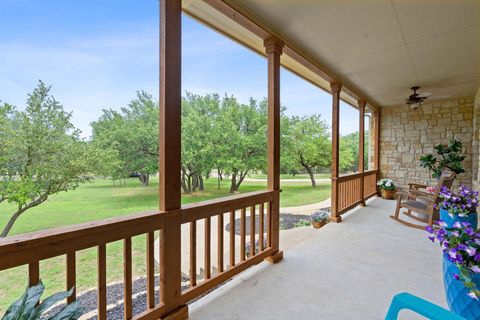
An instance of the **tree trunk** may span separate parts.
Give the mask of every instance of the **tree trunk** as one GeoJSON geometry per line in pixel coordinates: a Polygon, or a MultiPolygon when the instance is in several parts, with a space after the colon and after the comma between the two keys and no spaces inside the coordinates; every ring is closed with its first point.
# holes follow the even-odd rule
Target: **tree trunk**
{"type": "Polygon", "coordinates": [[[236,172],[233,172],[231,176],[231,180],[230,193],[235,193],[233,192],[237,191],[237,185],[236,178],[237,176],[236,172]]]}
{"type": "Polygon", "coordinates": [[[197,174],[193,174],[192,177],[192,192],[196,192],[198,187],[198,178],[197,174]]]}
{"type": "Polygon", "coordinates": [[[148,186],[149,182],[149,175],[147,174],[142,174],[144,173],[140,174],[139,179],[143,186],[148,186]]]}
{"type": "Polygon", "coordinates": [[[236,187],[236,191],[238,191],[240,187],[241,184],[246,176],[248,172],[248,170],[244,171],[246,172],[240,172],[240,178],[238,182],[237,183],[236,187]]]}
{"type": "Polygon", "coordinates": [[[1,234],[0,233],[0,238],[3,238],[7,236],[14,224],[21,214],[23,212],[22,209],[20,209],[15,212],[9,220],[7,224],[4,228],[1,234]]]}
{"type": "Polygon", "coordinates": [[[311,167],[307,166],[304,166],[304,167],[308,173],[309,174],[312,186],[314,188],[316,187],[316,183],[315,179],[314,174],[311,167]]]}
{"type": "Polygon", "coordinates": [[[204,183],[203,178],[200,174],[198,177],[199,185],[199,191],[204,191],[204,183]]]}

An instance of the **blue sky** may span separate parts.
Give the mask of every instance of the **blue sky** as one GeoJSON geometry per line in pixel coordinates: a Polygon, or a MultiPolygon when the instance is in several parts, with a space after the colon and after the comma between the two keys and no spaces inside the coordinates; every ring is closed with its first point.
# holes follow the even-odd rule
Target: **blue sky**
{"type": "MultiPolygon", "coordinates": [[[[83,131],[84,138],[91,134],[90,123],[98,118],[104,108],[120,108],[134,98],[136,90],[144,90],[158,97],[158,58],[159,54],[158,1],[154,0],[135,1],[131,0],[82,0],[0,0],[0,100],[13,104],[20,109],[24,107],[27,93],[35,87],[39,79],[52,86],[52,93],[64,106],[66,110],[73,111],[73,123],[83,131]]],[[[183,57],[182,72],[182,90],[201,94],[214,92],[233,94],[242,102],[247,102],[250,97],[261,99],[267,95],[267,64],[266,59],[235,43],[189,18],[184,16],[182,42],[183,57]]],[[[320,113],[327,122],[331,123],[331,96],[287,71],[282,69],[281,103],[286,106],[288,114],[302,115],[320,113]]],[[[346,105],[342,105],[341,133],[358,131],[358,116],[355,110],[346,105]]]]}

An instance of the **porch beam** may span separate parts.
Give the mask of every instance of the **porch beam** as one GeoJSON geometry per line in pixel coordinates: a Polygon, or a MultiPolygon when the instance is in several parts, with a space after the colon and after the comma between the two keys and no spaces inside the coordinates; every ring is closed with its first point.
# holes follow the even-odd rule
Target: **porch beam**
{"type": "Polygon", "coordinates": [[[331,215],[330,220],[333,222],[341,222],[341,217],[339,212],[338,203],[338,182],[337,180],[339,176],[339,133],[340,99],[340,95],[342,87],[342,83],[335,81],[330,83],[332,98],[332,153],[331,176],[331,215]]]}
{"type": "Polygon", "coordinates": [[[159,206],[161,211],[165,211],[165,226],[160,232],[160,298],[165,307],[165,313],[164,318],[175,319],[186,319],[188,315],[188,308],[181,303],[181,232],[181,197],[180,181],[181,159],[181,20],[182,10],[181,1],[175,0],[160,0],[160,109],[159,122],[160,126],[159,139],[159,206]]]}
{"type": "MultiPolygon", "coordinates": [[[[268,68],[268,141],[267,145],[268,153],[268,157],[267,184],[268,190],[276,191],[280,191],[280,98],[280,57],[282,54],[284,43],[276,38],[269,37],[264,40],[265,53],[267,54],[268,68]]],[[[268,260],[275,262],[281,260],[282,254],[279,248],[279,235],[280,227],[279,204],[279,193],[276,193],[276,196],[272,202],[271,231],[271,245],[275,252],[274,255],[276,258],[268,260]]]]}
{"type": "Polygon", "coordinates": [[[362,174],[360,180],[361,180],[360,185],[360,206],[365,206],[364,183],[364,159],[365,149],[364,151],[365,139],[365,114],[366,100],[362,99],[358,99],[359,119],[359,151],[358,172],[362,174]]]}

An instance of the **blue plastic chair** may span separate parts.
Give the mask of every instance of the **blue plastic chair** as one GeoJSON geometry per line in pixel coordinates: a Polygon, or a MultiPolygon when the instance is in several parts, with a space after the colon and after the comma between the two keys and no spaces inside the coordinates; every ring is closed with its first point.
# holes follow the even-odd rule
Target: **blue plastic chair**
{"type": "Polygon", "coordinates": [[[400,293],[395,295],[391,303],[387,314],[385,320],[397,320],[399,312],[404,309],[411,310],[429,319],[436,320],[465,320],[464,318],[457,315],[443,308],[428,301],[408,293],[400,293]]]}

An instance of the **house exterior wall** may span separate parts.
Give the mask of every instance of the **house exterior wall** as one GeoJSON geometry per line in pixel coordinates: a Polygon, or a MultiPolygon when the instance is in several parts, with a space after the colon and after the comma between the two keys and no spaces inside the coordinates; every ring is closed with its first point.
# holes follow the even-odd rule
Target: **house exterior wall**
{"type": "Polygon", "coordinates": [[[479,87],[476,94],[474,98],[474,108],[473,125],[474,129],[472,145],[473,147],[473,152],[472,156],[473,160],[472,165],[473,172],[472,179],[472,183],[475,189],[480,190],[480,174],[479,170],[480,166],[480,110],[480,87],[479,87]]]}
{"type": "MultiPolygon", "coordinates": [[[[456,184],[463,184],[472,185],[472,162],[473,150],[472,143],[474,132],[474,98],[464,98],[452,100],[425,104],[419,110],[412,110],[407,106],[381,108],[380,127],[380,176],[394,179],[400,187],[406,187],[408,182],[414,182],[435,185],[436,179],[431,178],[431,174],[427,169],[420,167],[420,157],[426,154],[433,153],[435,145],[448,143],[451,138],[455,138],[463,142],[463,152],[466,156],[464,163],[466,172],[458,177],[456,184]]],[[[480,118],[476,119],[480,122],[480,118]]],[[[478,167],[478,160],[476,166],[478,167]]]]}

